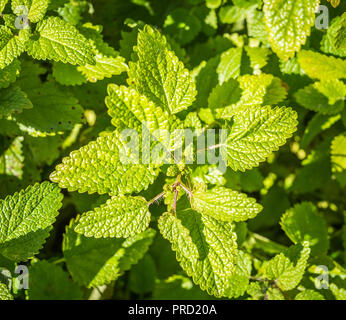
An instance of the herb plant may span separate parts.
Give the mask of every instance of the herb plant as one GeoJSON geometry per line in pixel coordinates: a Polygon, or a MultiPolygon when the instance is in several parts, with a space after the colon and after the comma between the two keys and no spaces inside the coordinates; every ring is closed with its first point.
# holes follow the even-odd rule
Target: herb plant
{"type": "Polygon", "coordinates": [[[0,299],[191,299],[346,300],[346,230],[345,226],[346,150],[345,80],[346,76],[345,2],[312,0],[199,0],[177,1],[133,0],[129,1],[31,0],[0,0],[0,199],[0,293],[0,299]],[[327,9],[327,28],[318,27],[324,17],[320,5],[327,9]]]}

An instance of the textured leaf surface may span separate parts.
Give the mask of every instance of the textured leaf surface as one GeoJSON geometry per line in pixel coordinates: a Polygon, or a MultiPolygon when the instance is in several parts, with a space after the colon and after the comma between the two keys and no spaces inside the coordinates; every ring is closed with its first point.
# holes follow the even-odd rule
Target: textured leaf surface
{"type": "Polygon", "coordinates": [[[23,261],[28,259],[38,252],[47,237],[62,204],[61,202],[63,197],[59,189],[56,185],[46,182],[41,184],[37,184],[8,197],[4,200],[0,200],[0,253],[4,256],[15,261],[23,261]]]}
{"type": "Polygon", "coordinates": [[[265,276],[270,280],[275,280],[280,288],[285,291],[294,289],[300,282],[303,276],[307,263],[310,254],[310,250],[306,242],[304,246],[298,245],[289,248],[286,253],[281,253],[270,260],[265,262],[262,267],[264,271],[265,276]]]}
{"type": "Polygon", "coordinates": [[[147,251],[152,242],[156,232],[152,228],[127,239],[103,239],[87,238],[82,235],[78,234],[72,230],[76,227],[73,220],[64,235],[63,246],[63,250],[66,261],[67,267],[70,273],[75,281],[88,287],[94,287],[109,283],[121,276],[124,272],[128,270],[142,258],[147,251]]]}
{"type": "Polygon", "coordinates": [[[95,60],[89,43],[85,37],[81,34],[78,31],[75,27],[56,17],[50,17],[41,21],[37,25],[36,31],[38,32],[38,39],[31,39],[28,41],[26,49],[29,55],[36,59],[43,60],[50,59],[56,61],[60,61],[64,63],[68,63],[75,65],[95,64],[95,60]]]}
{"type": "Polygon", "coordinates": [[[145,96],[139,94],[135,89],[131,89],[124,86],[111,85],[108,86],[108,96],[106,99],[106,103],[109,109],[108,112],[112,118],[112,123],[119,129],[131,128],[141,132],[143,123],[146,121],[149,132],[153,133],[154,131],[159,129],[166,130],[174,130],[174,124],[178,123],[177,119],[174,115],[170,115],[167,111],[163,111],[160,107],[155,106],[153,102],[149,101],[145,96]]]}
{"type": "Polygon", "coordinates": [[[25,93],[17,86],[13,86],[6,89],[0,89],[0,119],[8,116],[13,113],[20,113],[24,109],[28,109],[32,108],[32,104],[25,93]]]}
{"type": "Polygon", "coordinates": [[[79,287],[69,279],[69,274],[59,266],[44,260],[34,263],[29,269],[29,274],[30,276],[29,281],[28,300],[82,300],[83,294],[79,287]]]}
{"type": "Polygon", "coordinates": [[[55,172],[50,176],[51,180],[58,183],[63,188],[68,188],[69,191],[74,191],[104,194],[104,193],[117,194],[122,194],[135,192],[139,192],[147,188],[150,184],[154,182],[157,172],[148,166],[132,162],[126,163],[121,159],[122,154],[128,155],[131,150],[127,147],[127,142],[122,140],[118,132],[112,133],[105,133],[95,141],[91,142],[77,151],[73,151],[70,156],[63,159],[62,164],[58,165],[55,172]]]}
{"type": "Polygon", "coordinates": [[[219,83],[222,84],[232,78],[236,79],[240,74],[240,69],[243,49],[241,48],[232,48],[222,53],[219,65],[218,64],[217,71],[218,75],[219,83]]]}
{"type": "MultiPolygon", "coordinates": [[[[141,133],[142,133],[143,125],[149,133],[153,135],[155,140],[165,143],[166,137],[165,132],[173,133],[175,129],[183,129],[182,123],[173,115],[170,115],[168,111],[165,111],[155,105],[144,96],[139,94],[135,89],[131,89],[124,86],[117,86],[112,84],[108,86],[108,95],[106,99],[106,103],[108,107],[108,112],[112,119],[112,123],[118,130],[129,129],[134,129],[141,133]]],[[[173,138],[171,148],[175,147],[173,138]]],[[[178,138],[179,134],[175,134],[175,138],[178,138]]]]}
{"type": "Polygon", "coordinates": [[[121,237],[126,238],[146,230],[150,222],[151,215],[148,209],[148,202],[142,197],[134,197],[116,196],[108,200],[106,204],[94,209],[94,211],[88,212],[82,215],[75,229],[76,232],[83,234],[87,237],[104,238],[112,237],[121,238],[121,237]]]}
{"type": "Polygon", "coordinates": [[[20,30],[18,35],[13,35],[11,30],[7,27],[4,26],[0,26],[0,69],[4,69],[4,68],[12,63],[14,59],[20,56],[24,52],[25,48],[26,41],[28,40],[29,35],[28,30],[20,30]]]}
{"type": "Polygon", "coordinates": [[[3,69],[0,69],[0,88],[5,88],[9,87],[11,83],[15,82],[20,73],[20,69],[21,69],[20,65],[20,61],[18,59],[14,59],[14,61],[9,65],[3,69]]]}
{"type": "Polygon", "coordinates": [[[286,143],[286,140],[292,136],[296,129],[297,123],[297,113],[290,108],[282,107],[277,107],[273,109],[268,106],[263,107],[259,106],[255,106],[247,108],[236,114],[233,118],[234,123],[231,128],[230,134],[228,135],[226,147],[228,165],[235,171],[239,170],[244,171],[253,167],[258,166],[260,162],[264,161],[272,152],[278,150],[279,147],[286,143]]]}
{"type": "MultiPolygon", "coordinates": [[[[221,105],[216,111],[216,118],[228,119],[232,118],[234,114],[237,114],[243,107],[248,106],[252,107],[255,105],[261,105],[276,104],[283,101],[287,97],[287,92],[283,86],[281,80],[270,74],[261,73],[260,75],[245,75],[238,78],[239,86],[242,91],[240,99],[237,98],[238,94],[236,89],[231,100],[235,99],[239,100],[234,103],[235,104],[227,105],[224,109],[221,105]]],[[[222,92],[225,99],[226,97],[226,92],[222,92]]],[[[216,90],[217,86],[212,92],[211,96],[216,90]]],[[[222,87],[226,86],[226,83],[222,85],[222,87]]]]}
{"type": "Polygon", "coordinates": [[[8,149],[4,148],[0,157],[0,174],[5,174],[10,176],[14,176],[18,178],[22,178],[24,162],[23,151],[23,137],[16,137],[7,148],[8,149]]]}
{"type": "Polygon", "coordinates": [[[339,79],[346,78],[346,61],[342,59],[329,56],[317,52],[305,50],[298,53],[298,61],[301,67],[310,78],[314,78],[322,80],[326,80],[339,79]]]}
{"type": "Polygon", "coordinates": [[[283,60],[293,57],[296,51],[299,51],[301,45],[305,44],[307,38],[310,34],[310,32],[315,20],[315,13],[319,5],[320,0],[264,0],[264,5],[263,9],[265,16],[265,22],[267,31],[269,35],[269,41],[274,52],[283,60]]]}
{"type": "Polygon", "coordinates": [[[13,297],[5,284],[0,282],[0,301],[3,300],[13,300],[13,297]]]}
{"type": "Polygon", "coordinates": [[[313,86],[321,93],[328,98],[329,102],[329,104],[333,105],[334,104],[339,100],[344,100],[346,95],[346,85],[341,81],[337,79],[333,79],[335,80],[329,80],[317,82],[313,86]]]}
{"type": "Polygon", "coordinates": [[[183,110],[189,107],[195,99],[196,93],[195,85],[188,70],[184,68],[183,63],[179,61],[174,52],[170,50],[165,38],[157,31],[146,25],[143,31],[139,31],[136,52],[138,56],[138,61],[130,63],[129,79],[129,83],[150,100],[158,106],[162,107],[173,114],[183,110]]]}
{"type": "Polygon", "coordinates": [[[271,52],[268,48],[260,47],[254,47],[246,46],[245,48],[246,52],[250,59],[250,64],[254,71],[256,71],[262,69],[268,62],[269,56],[271,52]]]}
{"type": "Polygon", "coordinates": [[[336,284],[332,283],[330,285],[330,289],[335,297],[337,299],[335,300],[340,300],[345,301],[346,299],[346,289],[338,287],[336,284]]]}
{"type": "Polygon", "coordinates": [[[35,23],[36,23],[41,20],[44,16],[47,10],[48,6],[50,0],[12,0],[11,3],[12,9],[15,14],[19,16],[25,13],[27,14],[30,22],[35,23]],[[22,7],[25,6],[28,11],[27,12],[23,12],[22,7]]]}
{"type": "Polygon", "coordinates": [[[78,69],[86,78],[89,82],[95,82],[99,80],[103,80],[105,78],[110,78],[115,75],[118,75],[127,70],[127,66],[124,58],[120,56],[114,57],[109,57],[99,54],[95,56],[96,65],[88,64],[84,66],[79,66],[78,69]]]}
{"type": "Polygon", "coordinates": [[[321,50],[326,53],[336,55],[342,57],[346,57],[346,47],[340,48],[339,47],[337,41],[338,33],[339,35],[339,30],[345,30],[346,22],[346,18],[339,17],[335,17],[337,18],[334,18],[330,26],[328,27],[327,32],[324,36],[323,39],[321,43],[321,50]]]}
{"type": "Polygon", "coordinates": [[[256,203],[255,198],[248,198],[245,194],[222,187],[216,187],[212,189],[204,191],[198,191],[193,193],[192,202],[191,204],[193,209],[203,214],[207,214],[220,221],[244,221],[253,218],[262,210],[262,206],[256,203]]]}
{"type": "Polygon", "coordinates": [[[198,284],[202,290],[206,290],[208,293],[217,297],[226,297],[231,295],[231,286],[230,279],[235,271],[236,254],[237,252],[236,235],[232,230],[232,226],[228,223],[224,222],[220,222],[209,216],[202,216],[198,213],[190,209],[177,210],[177,216],[167,213],[161,216],[159,220],[159,229],[164,238],[170,241],[172,245],[172,249],[176,252],[176,257],[187,274],[193,278],[194,283],[198,284]]]}
{"type": "Polygon", "coordinates": [[[301,292],[295,296],[295,300],[325,300],[323,296],[318,292],[310,289],[301,292]]]}
{"type": "Polygon", "coordinates": [[[286,234],[295,244],[299,243],[308,242],[311,249],[311,254],[316,255],[326,253],[329,247],[329,243],[327,225],[325,219],[317,213],[316,207],[312,203],[304,202],[299,204],[288,210],[283,216],[281,220],[281,224],[282,228],[286,234]]]}

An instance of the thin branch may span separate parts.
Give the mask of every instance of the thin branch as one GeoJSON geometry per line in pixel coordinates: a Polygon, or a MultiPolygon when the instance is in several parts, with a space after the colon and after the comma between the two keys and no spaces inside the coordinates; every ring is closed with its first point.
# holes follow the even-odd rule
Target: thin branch
{"type": "Polygon", "coordinates": [[[165,193],[166,192],[162,192],[156,196],[148,202],[148,207],[159,200],[163,197],[164,197],[165,193]]]}

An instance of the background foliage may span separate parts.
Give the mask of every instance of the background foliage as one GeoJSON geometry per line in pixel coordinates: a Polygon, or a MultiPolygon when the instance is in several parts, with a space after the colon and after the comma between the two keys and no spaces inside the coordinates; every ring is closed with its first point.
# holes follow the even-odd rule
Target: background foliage
{"type": "MultiPolygon", "coordinates": [[[[0,299],[265,299],[346,300],[346,230],[345,226],[346,150],[346,111],[344,107],[346,86],[345,2],[309,0],[232,0],[130,0],[94,1],[62,0],[0,0],[0,199],[0,246],[0,267],[14,274],[15,265],[24,264],[29,267],[29,290],[7,289],[7,278],[0,276],[0,299]],[[237,132],[228,139],[231,144],[227,171],[223,176],[215,165],[154,168],[137,165],[125,179],[121,173],[129,168],[117,167],[115,174],[109,151],[119,147],[120,141],[114,129],[131,124],[137,129],[142,118],[127,118],[127,109],[136,112],[140,108],[166,127],[217,128],[229,125],[237,132]],[[165,63],[163,72],[186,92],[183,100],[164,100],[147,86],[158,52],[165,63]],[[174,185],[176,175],[195,187],[190,209],[184,190],[180,189],[176,215],[164,212],[173,210],[174,185]],[[321,3],[329,8],[329,28],[315,29],[315,10],[321,3]],[[317,289],[315,281],[324,271],[321,266],[328,268],[328,288],[317,289]],[[150,213],[147,204],[164,189],[166,193],[164,200],[150,202],[150,213]],[[29,25],[21,18],[22,29],[15,28],[15,23],[21,15],[28,16],[29,25]],[[253,143],[234,138],[241,133],[253,143]],[[106,159],[109,166],[98,163],[98,159],[106,159]]],[[[165,89],[172,90],[169,80],[165,89]]]]}

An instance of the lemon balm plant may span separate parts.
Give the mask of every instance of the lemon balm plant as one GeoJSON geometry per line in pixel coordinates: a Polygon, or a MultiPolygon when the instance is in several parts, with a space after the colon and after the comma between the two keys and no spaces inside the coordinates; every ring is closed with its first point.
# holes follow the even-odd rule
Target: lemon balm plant
{"type": "Polygon", "coordinates": [[[0,280],[0,298],[34,299],[133,298],[174,299],[184,297],[191,299],[229,298],[252,299],[345,299],[344,243],[345,134],[345,18],[340,7],[330,7],[331,23],[327,30],[314,29],[315,13],[321,3],[317,0],[211,1],[207,0],[171,1],[167,7],[151,1],[30,1],[0,1],[3,22],[0,41],[0,117],[0,178],[2,182],[0,208],[0,267],[12,272],[19,263],[28,265],[29,289],[22,291],[7,285],[6,278],[0,280]]]}

